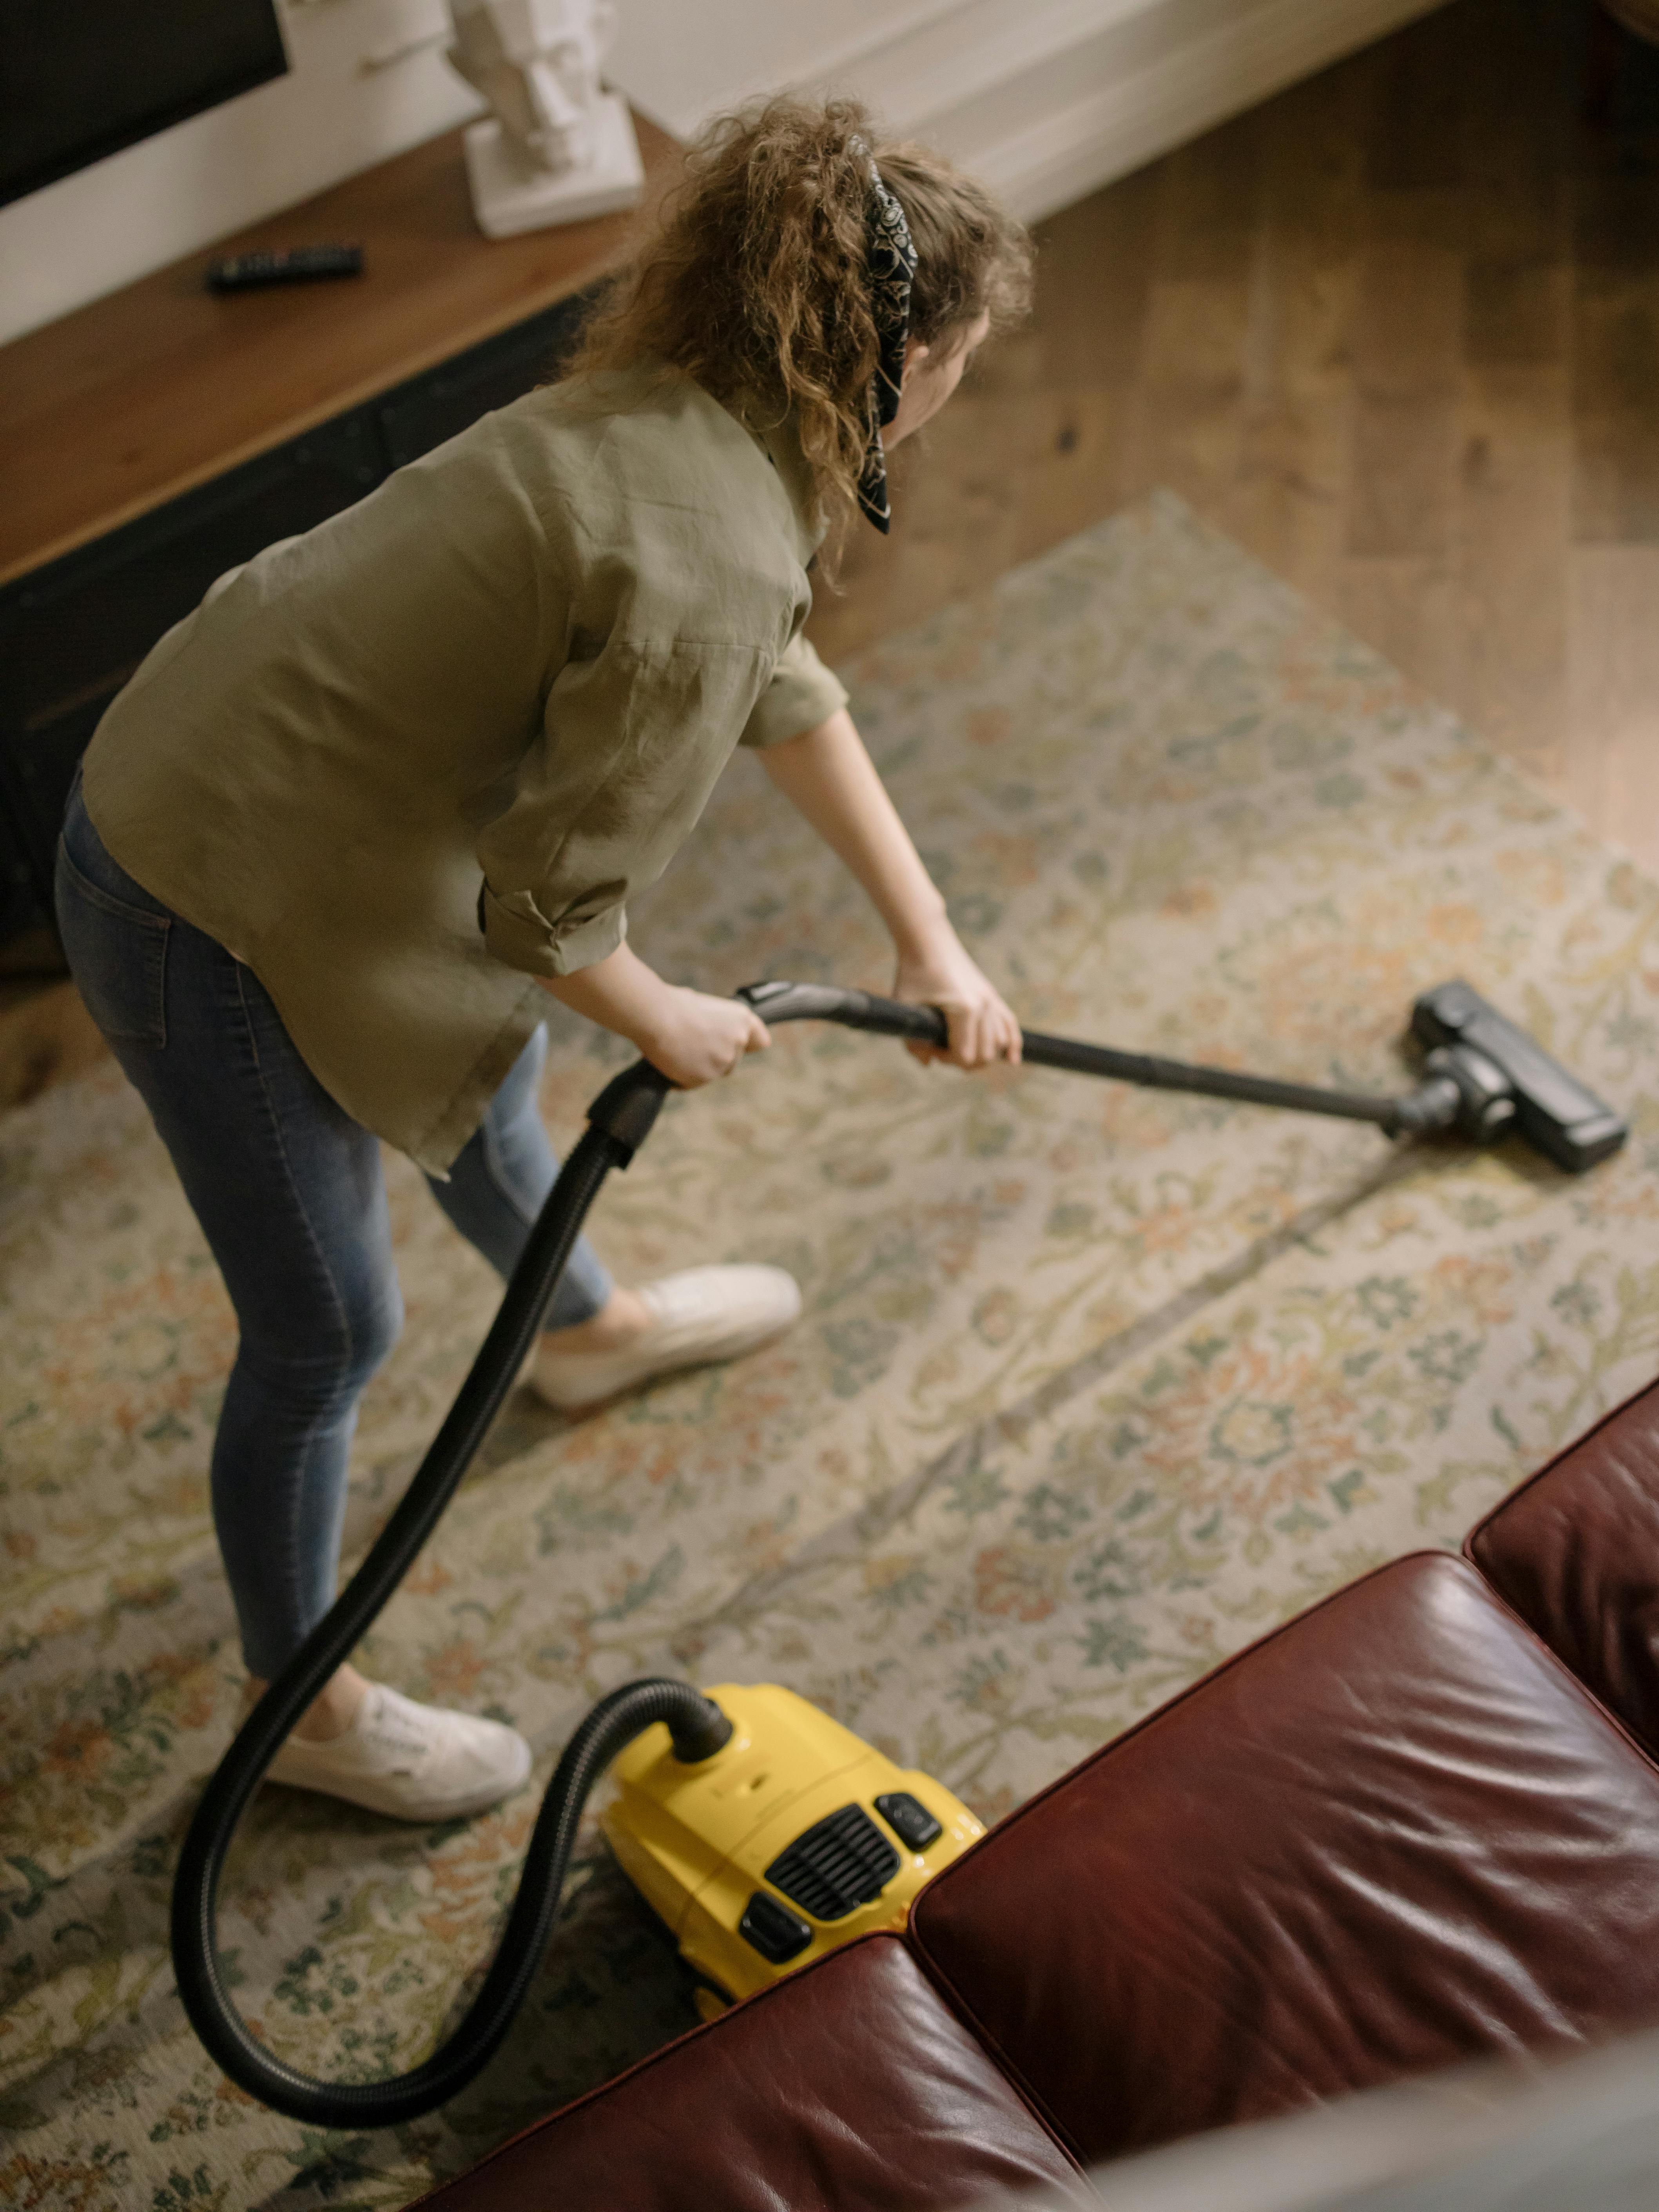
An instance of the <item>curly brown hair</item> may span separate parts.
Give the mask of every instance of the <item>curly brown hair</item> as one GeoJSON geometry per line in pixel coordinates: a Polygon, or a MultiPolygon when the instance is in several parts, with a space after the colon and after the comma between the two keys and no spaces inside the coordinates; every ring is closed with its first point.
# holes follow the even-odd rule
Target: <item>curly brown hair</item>
{"type": "Polygon", "coordinates": [[[910,337],[945,350],[985,311],[995,330],[1018,321],[1030,306],[1032,251],[1029,236],[986,189],[923,147],[881,143],[864,107],[849,99],[816,103],[784,96],[736,111],[709,124],[690,149],[684,171],[587,328],[571,372],[619,368],[655,353],[757,427],[793,415],[823,523],[836,526],[851,514],[870,433],[869,393],[878,352],[866,261],[870,153],[903,209],[919,257],[911,294],[910,337]]]}

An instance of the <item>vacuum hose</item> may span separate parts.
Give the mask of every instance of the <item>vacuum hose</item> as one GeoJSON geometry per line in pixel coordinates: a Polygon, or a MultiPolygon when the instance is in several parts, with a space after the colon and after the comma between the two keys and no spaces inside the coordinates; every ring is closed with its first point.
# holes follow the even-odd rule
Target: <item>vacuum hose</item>
{"type": "Polygon", "coordinates": [[[392,1595],[450,1500],[536,1339],[555,1289],[592,1204],[611,1169],[625,1168],[649,1131],[671,1084],[643,1061],[616,1078],[589,1108],[589,1126],[563,1165],[456,1401],[402,1499],[351,1582],[253,1709],[206,1788],[185,1839],[173,1892],[171,1939],[179,1991],[196,2034],[228,2076],[261,2101],[294,2118],[326,2127],[391,2126],[422,2115],[457,2094],[493,2056],[526,1994],[544,1952],[581,1811],[592,1786],[618,1751],[651,1724],[666,1722],[677,1756],[689,1763],[712,1756],[729,1738],[732,1725],[717,1706],[686,1681],[649,1678],[621,1686],[591,1710],[567,1746],[544,1800],[497,1950],[477,1996],[448,2040],[415,2069],[390,2080],[325,2082],[288,2065],[254,2037],[233,2005],[217,1948],[214,1911],[227,1851],[241,1814],[279,1747],[392,1595]]]}

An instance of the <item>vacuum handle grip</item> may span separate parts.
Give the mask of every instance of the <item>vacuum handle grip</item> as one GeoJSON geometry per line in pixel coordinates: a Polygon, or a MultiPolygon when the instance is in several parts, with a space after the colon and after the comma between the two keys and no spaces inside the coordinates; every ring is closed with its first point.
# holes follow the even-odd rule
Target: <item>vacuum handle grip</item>
{"type": "Polygon", "coordinates": [[[671,1079],[648,1060],[640,1060],[613,1078],[591,1103],[586,1116],[588,1122],[609,1138],[617,1149],[616,1164],[625,1168],[651,1131],[665,1098],[674,1087],[671,1079]]]}
{"type": "Polygon", "coordinates": [[[942,1010],[932,1006],[907,1004],[860,992],[853,995],[864,1002],[848,1025],[873,1032],[947,1048],[950,1042],[948,1019],[942,1010]]]}
{"type": "Polygon", "coordinates": [[[770,1026],[787,1021],[806,1019],[830,1020],[840,1025],[946,1048],[949,1042],[948,1021],[939,1008],[892,1001],[858,989],[781,981],[759,982],[741,988],[734,995],[770,1026]]]}

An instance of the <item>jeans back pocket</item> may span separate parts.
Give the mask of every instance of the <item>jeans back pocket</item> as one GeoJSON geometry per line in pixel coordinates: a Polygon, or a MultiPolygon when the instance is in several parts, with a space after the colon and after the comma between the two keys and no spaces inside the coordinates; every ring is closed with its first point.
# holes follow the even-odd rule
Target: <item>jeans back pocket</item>
{"type": "MultiPolygon", "coordinates": [[[[75,981],[95,1024],[106,1038],[137,1040],[159,1048],[166,1045],[165,988],[166,958],[172,918],[164,909],[149,911],[97,883],[70,854],[66,840],[70,829],[80,830],[83,858],[95,866],[104,851],[84,814],[76,822],[73,812],[56,855],[55,906],[61,939],[75,981]]],[[[124,884],[129,881],[109,862],[111,878],[124,884]]]]}

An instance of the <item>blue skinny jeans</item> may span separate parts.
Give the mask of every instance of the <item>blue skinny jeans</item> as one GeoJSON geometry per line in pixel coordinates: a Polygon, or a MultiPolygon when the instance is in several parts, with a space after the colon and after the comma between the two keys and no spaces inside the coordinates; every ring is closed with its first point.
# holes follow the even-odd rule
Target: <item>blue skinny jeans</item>
{"type": "MultiPolygon", "coordinates": [[[[362,1390],[393,1346],[403,1321],[378,1139],[337,1106],[302,1060],[253,972],[143,890],[108,854],[82,805],[77,781],[58,853],[55,901],[61,936],[78,988],[124,1071],[145,1101],[223,1277],[240,1330],[210,1459],[213,1517],[251,1674],[270,1678],[289,1659],[334,1599],[349,1451],[362,1390]]],[[[558,1170],[536,1105],[547,1039],[540,1029],[507,1075],[446,1182],[428,1180],[445,1214],[501,1275],[510,1273],[558,1170]]],[[[612,1290],[605,1269],[583,1239],[556,1291],[547,1326],[573,1327],[598,1313],[612,1290]]]]}

